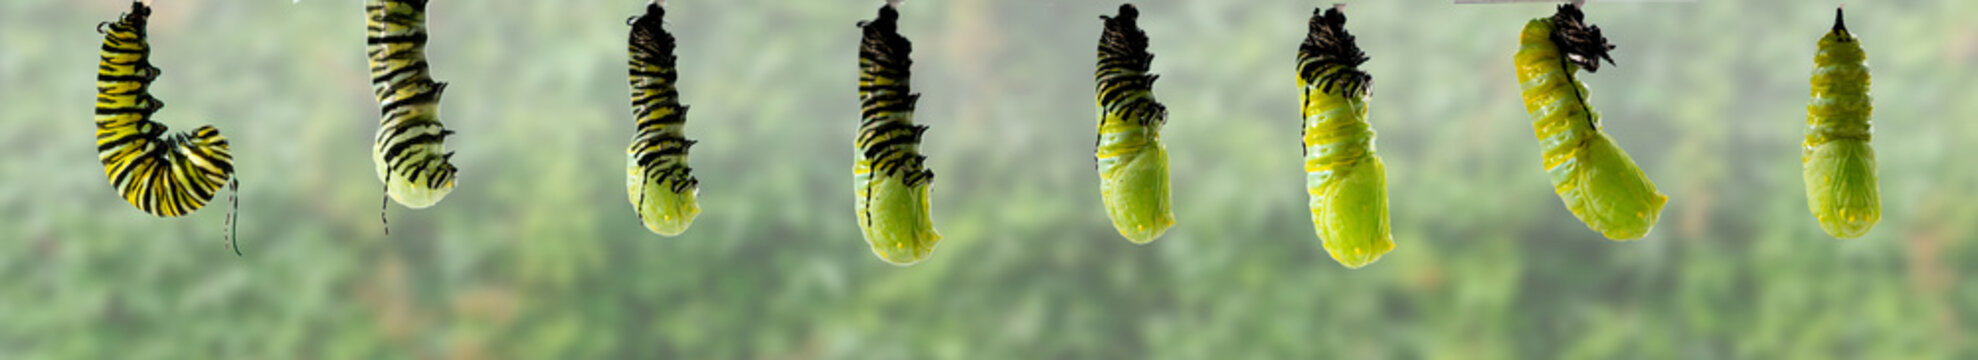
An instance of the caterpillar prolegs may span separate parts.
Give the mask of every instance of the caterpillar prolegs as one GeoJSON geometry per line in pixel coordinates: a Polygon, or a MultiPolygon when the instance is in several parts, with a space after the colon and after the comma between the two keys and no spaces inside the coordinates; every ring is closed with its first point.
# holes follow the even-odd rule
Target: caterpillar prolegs
{"type": "Polygon", "coordinates": [[[1152,94],[1151,87],[1158,76],[1148,73],[1153,55],[1147,51],[1148,37],[1137,25],[1138,9],[1130,4],[1122,4],[1116,17],[1101,16],[1104,27],[1099,43],[1096,77],[1096,100],[1099,114],[1095,152],[1096,167],[1100,177],[1103,204],[1116,230],[1131,242],[1143,244],[1155,240],[1176,222],[1172,213],[1167,151],[1160,138],[1161,127],[1165,124],[1167,112],[1152,94]]]}
{"type": "Polygon", "coordinates": [[[1562,4],[1553,17],[1533,19],[1526,24],[1520,36],[1521,48],[1513,57],[1524,103],[1532,119],[1535,133],[1541,144],[1543,160],[1556,192],[1571,212],[1590,228],[1613,240],[1629,240],[1645,236],[1655,224],[1667,200],[1635,163],[1610,137],[1600,130],[1598,114],[1592,111],[1588,102],[1588,89],[1574,77],[1577,70],[1597,71],[1601,59],[1613,62],[1607,52],[1615,46],[1607,44],[1598,27],[1583,23],[1584,16],[1576,6],[1562,4]]]}
{"type": "Polygon", "coordinates": [[[1368,59],[1344,27],[1347,18],[1336,8],[1322,11],[1316,9],[1310,21],[1308,36],[1298,49],[1298,82],[1301,88],[1303,124],[1302,133],[1304,165],[1313,224],[1323,246],[1336,261],[1349,268],[1359,268],[1375,261],[1395,247],[1389,229],[1384,163],[1375,152],[1375,134],[1366,118],[1372,76],[1356,68],[1368,59]]]}
{"type": "Polygon", "coordinates": [[[862,233],[875,255],[887,262],[904,266],[923,260],[931,253],[940,239],[931,220],[929,208],[929,188],[935,174],[924,167],[926,156],[919,154],[919,143],[927,127],[913,124],[913,113],[918,96],[910,90],[911,43],[897,32],[898,14],[894,0],[880,8],[876,20],[859,22],[863,34],[859,54],[859,90],[862,120],[855,143],[856,158],[853,168],[857,218],[862,233]]]}
{"type": "Polygon", "coordinates": [[[688,150],[695,142],[684,137],[685,116],[688,108],[680,103],[676,86],[677,76],[674,37],[663,29],[665,11],[657,2],[647,5],[645,14],[631,19],[632,28],[629,37],[629,77],[633,110],[636,119],[637,133],[627,152],[627,183],[629,199],[645,227],[655,233],[665,236],[679,235],[689,227],[701,210],[697,202],[698,182],[688,164],[688,150]]]}
{"type": "Polygon", "coordinates": [[[387,197],[407,207],[417,209],[429,207],[442,200],[454,188],[457,169],[450,162],[453,153],[444,150],[444,139],[454,133],[443,126],[438,115],[440,98],[446,84],[432,80],[424,48],[428,40],[425,22],[426,0],[369,0],[366,7],[367,31],[367,52],[375,95],[380,104],[381,123],[372,148],[377,177],[384,183],[387,197]]]}
{"type": "Polygon", "coordinates": [[[1811,95],[1802,154],[1803,174],[1810,209],[1826,233],[1837,238],[1858,238],[1866,233],[1880,221],[1880,205],[1875,155],[1870,143],[1872,136],[1872,99],[1869,94],[1871,79],[1859,41],[1845,27],[1841,10],[1837,9],[1833,29],[1819,40],[1811,82],[1811,95]]]}
{"type": "MultiPolygon", "coordinates": [[[[203,207],[225,185],[238,192],[228,140],[212,125],[204,125],[190,132],[170,133],[166,125],[151,120],[152,115],[163,107],[163,102],[149,94],[150,85],[161,73],[149,60],[151,48],[147,39],[147,26],[151,8],[143,2],[133,1],[131,10],[116,21],[98,24],[98,32],[104,35],[96,81],[97,91],[94,118],[99,159],[110,183],[128,203],[147,213],[161,217],[175,217],[189,214],[203,207]]],[[[230,209],[227,220],[226,240],[239,256],[231,227],[235,220],[235,213],[230,209]]]]}

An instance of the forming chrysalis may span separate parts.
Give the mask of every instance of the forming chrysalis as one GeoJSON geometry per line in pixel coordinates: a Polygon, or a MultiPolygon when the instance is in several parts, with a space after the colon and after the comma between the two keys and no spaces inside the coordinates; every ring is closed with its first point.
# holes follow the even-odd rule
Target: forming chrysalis
{"type": "Polygon", "coordinates": [[[629,39],[629,76],[633,113],[635,117],[637,132],[627,152],[627,183],[629,199],[644,226],[654,233],[666,236],[678,235],[687,229],[701,211],[697,200],[698,182],[688,164],[689,148],[697,142],[684,137],[687,107],[681,104],[676,86],[677,76],[674,37],[663,29],[665,11],[658,3],[646,6],[646,14],[632,18],[629,39]]]}
{"type": "Polygon", "coordinates": [[[1610,137],[1600,130],[1599,115],[1590,108],[1587,88],[1574,76],[1578,70],[1597,71],[1601,60],[1613,61],[1607,53],[1615,47],[1608,44],[1598,28],[1583,22],[1584,16],[1576,6],[1562,4],[1554,16],[1529,20],[1519,37],[1521,46],[1514,59],[1524,103],[1532,119],[1536,136],[1540,140],[1543,161],[1557,194],[1573,214],[1590,228],[1613,240],[1629,240],[1643,237],[1651,230],[1667,200],[1635,163],[1610,137]]]}
{"type": "Polygon", "coordinates": [[[1335,8],[1315,12],[1310,20],[1308,36],[1298,50],[1298,81],[1301,87],[1303,124],[1302,130],[1304,166],[1313,224],[1323,246],[1336,261],[1349,268],[1359,268],[1375,261],[1395,247],[1389,229],[1384,163],[1375,152],[1375,134],[1366,116],[1372,81],[1370,75],[1357,68],[1368,59],[1344,27],[1347,18],[1335,8]]]}
{"type": "Polygon", "coordinates": [[[897,33],[898,13],[893,3],[880,8],[877,19],[859,23],[863,34],[859,55],[859,91],[862,119],[855,143],[856,159],[853,169],[857,216],[862,233],[876,255],[886,262],[904,266],[923,260],[931,253],[940,239],[931,220],[929,208],[929,188],[935,174],[924,167],[926,156],[919,154],[919,144],[927,126],[913,124],[913,112],[918,96],[910,91],[911,42],[897,33]]]}
{"type": "Polygon", "coordinates": [[[1098,61],[1095,73],[1098,120],[1095,157],[1104,207],[1116,230],[1131,242],[1142,244],[1155,240],[1175,223],[1171,203],[1167,151],[1159,136],[1168,112],[1155,98],[1150,88],[1159,76],[1147,73],[1154,55],[1147,51],[1148,38],[1137,25],[1138,11],[1132,4],[1121,4],[1118,16],[1100,16],[1104,24],[1098,47],[1098,61]]]}

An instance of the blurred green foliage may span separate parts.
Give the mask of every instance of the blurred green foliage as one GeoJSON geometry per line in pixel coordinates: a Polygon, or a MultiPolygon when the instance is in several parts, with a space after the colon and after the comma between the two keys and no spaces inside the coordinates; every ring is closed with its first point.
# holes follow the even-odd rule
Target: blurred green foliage
{"type": "Polygon", "coordinates": [[[94,157],[88,111],[100,37],[91,27],[128,8],[119,0],[0,2],[0,309],[0,358],[764,358],[768,359],[1295,358],[1978,358],[1978,170],[1967,155],[1978,151],[1978,1],[1850,2],[1848,25],[1863,39],[1873,70],[1885,220],[1866,238],[1844,242],[1823,236],[1805,205],[1798,158],[1814,43],[1830,24],[1833,4],[1778,0],[1592,4],[1588,15],[1617,45],[1618,66],[1585,76],[1607,127],[1672,199],[1659,227],[1640,242],[1610,243],[1572,218],[1549,190],[1510,64],[1519,25],[1552,12],[1549,4],[1451,5],[1440,1],[1358,2],[1348,10],[1377,82],[1371,114],[1389,170],[1396,252],[1362,270],[1345,270],[1325,256],[1310,228],[1299,162],[1294,55],[1313,1],[1141,1],[1162,81],[1154,89],[1169,108],[1178,226],[1155,244],[1133,246],[1113,232],[1100,208],[1090,151],[1095,121],[1090,76],[1100,16],[1117,2],[925,0],[905,4],[902,31],[915,41],[919,121],[932,126],[924,150],[937,173],[935,218],[946,239],[927,263],[896,269],[871,256],[853,223],[849,168],[855,119],[855,21],[871,17],[879,1],[672,0],[670,27],[680,38],[681,82],[706,213],[684,237],[660,239],[641,228],[624,196],[623,150],[632,133],[625,77],[625,24],[644,1],[434,1],[431,12],[435,77],[452,83],[442,106],[462,173],[458,191],[430,210],[391,209],[392,237],[379,230],[380,187],[367,156],[377,114],[365,73],[360,5],[350,0],[262,1],[160,0],[151,30],[164,123],[181,130],[212,122],[231,138],[241,178],[241,258],[222,248],[219,206],[181,219],[153,219],[115,198],[94,157]]]}

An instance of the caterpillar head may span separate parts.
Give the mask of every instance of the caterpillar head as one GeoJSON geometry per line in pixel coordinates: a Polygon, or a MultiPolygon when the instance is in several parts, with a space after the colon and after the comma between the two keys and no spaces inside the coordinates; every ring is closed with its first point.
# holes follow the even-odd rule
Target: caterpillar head
{"type": "Polygon", "coordinates": [[[1555,45],[1567,56],[1568,60],[1590,72],[1597,72],[1600,60],[1606,60],[1610,65],[1614,62],[1609,52],[1617,47],[1608,43],[1601,33],[1600,27],[1587,24],[1583,21],[1584,15],[1578,7],[1568,4],[1562,4],[1552,18],[1554,29],[1551,38],[1555,45]]]}
{"type": "Polygon", "coordinates": [[[132,1],[132,10],[120,16],[119,20],[115,22],[100,22],[95,30],[100,34],[107,33],[106,27],[110,27],[117,31],[135,33],[139,38],[145,37],[148,17],[151,13],[151,9],[146,2],[139,1],[132,1]]]}

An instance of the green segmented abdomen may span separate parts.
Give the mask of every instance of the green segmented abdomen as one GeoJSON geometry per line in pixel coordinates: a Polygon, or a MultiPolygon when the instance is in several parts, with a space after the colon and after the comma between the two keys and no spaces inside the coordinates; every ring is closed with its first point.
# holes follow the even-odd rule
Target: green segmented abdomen
{"type": "Polygon", "coordinates": [[[1367,58],[1344,28],[1345,16],[1335,9],[1313,14],[1307,39],[1299,48],[1298,81],[1301,88],[1303,121],[1302,138],[1304,165],[1312,222],[1322,245],[1337,262],[1349,268],[1358,268],[1376,261],[1396,247],[1390,233],[1384,164],[1375,151],[1375,134],[1366,118],[1366,103],[1370,96],[1371,76],[1357,69],[1367,58]]]}
{"type": "Polygon", "coordinates": [[[1521,47],[1514,60],[1525,106],[1533,120],[1534,131],[1541,144],[1543,161],[1556,192],[1571,212],[1590,228],[1613,240],[1629,240],[1645,236],[1657,222],[1661,210],[1667,200],[1627,154],[1598,128],[1598,115],[1587,105],[1587,88],[1572,76],[1580,68],[1564,57],[1552,38],[1555,19],[1543,18],[1530,21],[1521,33],[1521,47]]]}
{"type": "Polygon", "coordinates": [[[932,223],[929,208],[929,189],[934,173],[924,167],[925,156],[918,154],[919,141],[928,127],[913,124],[912,114],[919,95],[910,93],[911,43],[896,32],[898,12],[889,4],[881,8],[877,20],[858,24],[863,28],[863,39],[859,55],[862,123],[855,144],[857,157],[853,168],[858,222],[863,235],[875,254],[883,260],[896,265],[909,265],[925,259],[934,249],[940,238],[932,223]]]}
{"type": "Polygon", "coordinates": [[[1347,98],[1330,94],[1313,94],[1317,90],[1307,84],[1304,129],[1304,151],[1306,182],[1313,225],[1325,248],[1335,260],[1350,268],[1358,268],[1370,264],[1395,247],[1389,229],[1384,163],[1374,152],[1374,133],[1365,119],[1366,107],[1364,98],[1347,98]]]}
{"type": "Polygon", "coordinates": [[[1837,238],[1856,238],[1863,235],[1879,222],[1880,210],[1876,160],[1870,143],[1872,136],[1872,99],[1869,94],[1871,78],[1860,43],[1845,28],[1838,9],[1834,28],[1819,41],[1811,83],[1811,93],[1802,158],[1804,179],[1810,209],[1826,233],[1837,238]]]}
{"type": "Polygon", "coordinates": [[[665,11],[657,3],[648,5],[646,14],[633,19],[629,42],[629,77],[633,109],[637,124],[637,134],[627,151],[627,183],[629,199],[645,227],[662,236],[675,236],[685,231],[701,211],[697,201],[697,181],[688,165],[689,148],[696,143],[684,137],[685,114],[688,108],[681,104],[675,84],[677,77],[674,37],[663,29],[665,11]]]}
{"type": "Polygon", "coordinates": [[[1131,242],[1141,244],[1155,240],[1176,222],[1172,214],[1167,152],[1160,140],[1160,131],[1166,120],[1166,108],[1154,98],[1150,88],[1158,76],[1147,73],[1153,56],[1146,51],[1148,37],[1136,26],[1137,10],[1132,4],[1123,4],[1117,17],[1102,16],[1104,27],[1098,48],[1098,61],[1095,73],[1099,119],[1095,149],[1096,168],[1101,180],[1100,188],[1105,209],[1117,231],[1131,242]]]}

